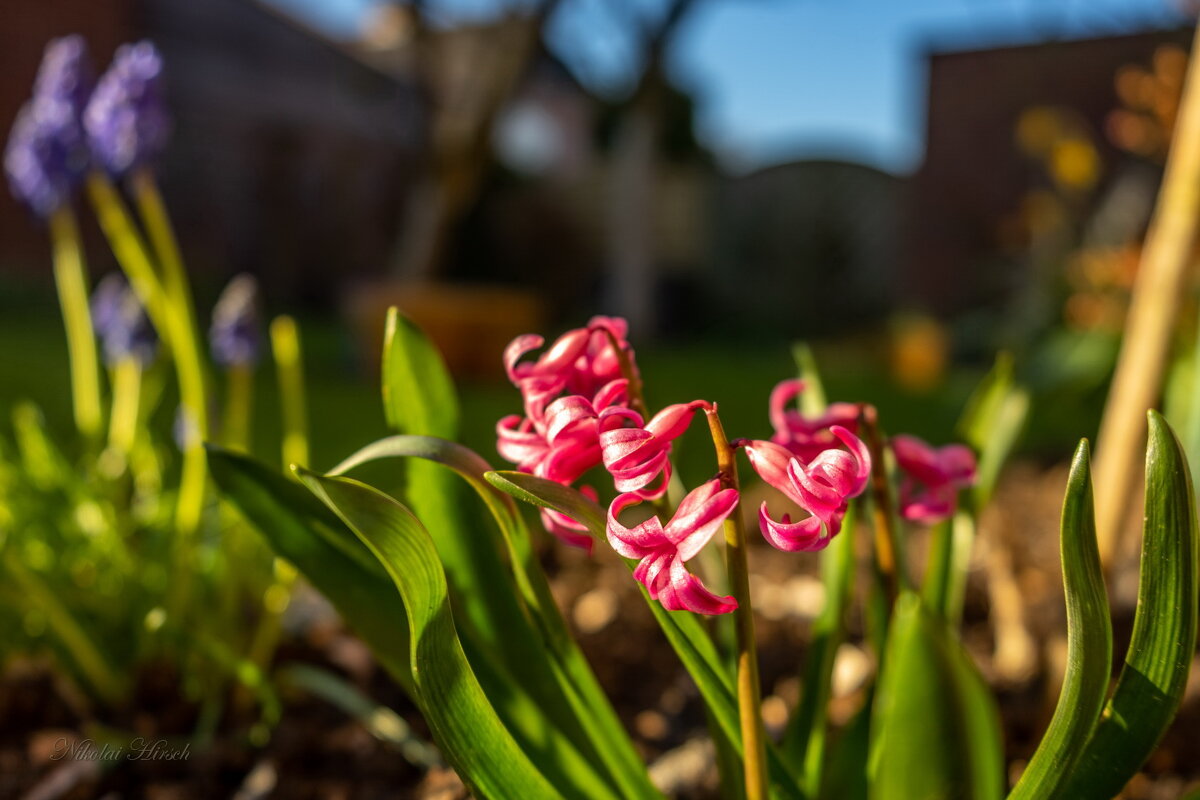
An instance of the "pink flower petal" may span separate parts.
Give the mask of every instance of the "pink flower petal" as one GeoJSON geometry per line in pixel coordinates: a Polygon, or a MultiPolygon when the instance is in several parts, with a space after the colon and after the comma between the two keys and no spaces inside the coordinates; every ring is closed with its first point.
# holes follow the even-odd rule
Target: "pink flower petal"
{"type": "Polygon", "coordinates": [[[761,505],[759,515],[760,529],[765,539],[777,549],[787,552],[814,551],[823,549],[840,529],[841,516],[836,518],[836,528],[830,524],[827,534],[821,519],[816,516],[811,516],[795,523],[789,522],[789,517],[785,515],[782,522],[777,522],[770,517],[766,502],[761,505]]]}
{"type": "Polygon", "coordinates": [[[676,547],[680,560],[688,561],[702,550],[737,505],[739,498],[737,490],[731,488],[720,490],[720,481],[713,479],[689,493],[681,502],[670,522],[665,526],[665,535],[676,547]]]}

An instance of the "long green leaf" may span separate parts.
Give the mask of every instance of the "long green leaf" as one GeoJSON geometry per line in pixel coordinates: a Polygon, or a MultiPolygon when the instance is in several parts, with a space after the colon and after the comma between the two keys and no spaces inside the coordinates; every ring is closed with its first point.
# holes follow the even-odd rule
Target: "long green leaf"
{"type": "Polygon", "coordinates": [[[1062,793],[1095,728],[1106,697],[1111,666],[1112,633],[1107,600],[1097,546],[1090,477],[1089,448],[1085,439],[1077,449],[1068,481],[1062,516],[1060,545],[1067,611],[1068,640],[1067,669],[1055,713],[1037,750],[1010,796],[1014,800],[1040,800],[1071,796],[1062,793]]]}
{"type": "MultiPolygon", "coordinates": [[[[820,553],[821,574],[825,588],[825,604],[814,625],[801,680],[802,693],[799,705],[789,722],[781,748],[787,758],[802,765],[803,785],[809,796],[816,796],[821,788],[828,743],[828,710],[835,656],[846,635],[847,613],[852,598],[854,566],[854,540],[859,504],[854,504],[843,523],[844,533],[820,553]]],[[[801,410],[806,416],[815,417],[825,412],[827,402],[823,384],[813,353],[805,343],[793,345],[793,355],[800,379],[806,387],[800,397],[801,410]]]]}
{"type": "MultiPolygon", "coordinates": [[[[401,495],[432,535],[446,573],[457,619],[465,640],[476,643],[477,659],[497,659],[497,669],[518,681],[523,690],[508,690],[503,679],[488,683],[490,692],[505,690],[498,703],[519,703],[521,695],[530,694],[546,712],[542,723],[553,722],[561,734],[590,751],[599,761],[611,761],[615,750],[625,745],[612,776],[593,775],[595,784],[602,786],[609,777],[641,783],[634,797],[652,790],[645,770],[618,723],[614,742],[591,734],[584,719],[570,708],[577,691],[562,679],[546,656],[529,614],[518,593],[522,588],[527,602],[532,593],[527,586],[514,587],[514,577],[504,565],[500,547],[481,520],[462,504],[462,485],[445,470],[422,457],[404,462],[406,481],[401,495]]],[[[392,307],[387,316],[381,373],[384,408],[389,427],[398,433],[428,437],[424,454],[464,475],[481,472],[482,460],[464,448],[446,448],[433,437],[450,440],[458,433],[458,404],[452,380],[435,345],[409,320],[392,307]]],[[[375,452],[354,454],[347,463],[353,464],[411,444],[392,439],[378,443],[375,452]]],[[[481,495],[489,505],[495,501],[491,488],[481,495]]],[[[506,713],[519,714],[518,709],[505,707],[506,713]]],[[[512,553],[515,564],[521,557],[512,553]]]]}
{"type": "Polygon", "coordinates": [[[1146,471],[1146,498],[1138,600],[1131,640],[1116,688],[1063,796],[1082,800],[1114,797],[1149,757],[1176,714],[1184,692],[1197,636],[1197,526],[1192,481],[1180,442],[1159,413],[1150,410],[1146,471]]]}
{"type": "MultiPolygon", "coordinates": [[[[695,616],[690,612],[667,612],[658,602],[651,600],[643,587],[642,595],[667,639],[696,684],[710,712],[738,754],[742,752],[740,728],[736,700],[730,676],[712,642],[695,616]]],[[[576,490],[532,475],[512,471],[488,472],[485,477],[493,485],[518,499],[536,506],[560,511],[585,526],[597,540],[604,541],[606,525],[605,512],[595,503],[576,490]]],[[[767,752],[773,796],[781,798],[804,798],[798,779],[773,745],[768,743],[767,752]]],[[[626,560],[632,572],[636,562],[626,560]]]]}
{"type": "Polygon", "coordinates": [[[803,765],[804,787],[810,796],[816,796],[821,786],[828,738],[827,723],[835,656],[846,635],[846,619],[852,596],[854,567],[854,537],[858,505],[854,504],[843,522],[843,534],[835,538],[821,556],[821,570],[825,591],[825,605],[813,625],[812,636],[802,677],[800,703],[788,726],[781,748],[786,757],[803,765]]]}
{"type": "Polygon", "coordinates": [[[415,687],[408,661],[408,637],[403,604],[378,561],[351,535],[339,518],[301,486],[250,457],[208,445],[208,458],[211,475],[226,498],[259,530],[276,554],[292,564],[335,606],[348,624],[363,638],[389,673],[413,697],[415,687]]]}
{"type": "Polygon", "coordinates": [[[303,470],[296,470],[300,479],[350,527],[384,565],[403,599],[411,636],[408,656],[422,710],[445,757],[476,795],[484,798],[563,797],[531,762],[499,719],[466,658],[454,624],[446,580],[435,545],[417,518],[391,497],[349,478],[328,478],[303,470]]]}
{"type": "MultiPolygon", "coordinates": [[[[407,618],[401,597],[381,563],[343,522],[303,487],[248,457],[209,447],[210,468],[219,487],[265,537],[279,555],[291,561],[311,583],[332,602],[350,626],[360,634],[383,665],[416,702],[420,703],[409,664],[407,618]]],[[[462,642],[477,676],[508,726],[526,752],[538,754],[547,771],[558,783],[587,782],[595,786],[589,796],[605,797],[605,777],[590,767],[590,759],[580,754],[568,736],[552,734],[541,698],[531,696],[492,653],[467,637],[462,642]]],[[[521,676],[545,674],[538,664],[530,664],[521,676]]]]}
{"type": "Polygon", "coordinates": [[[463,446],[434,437],[402,436],[387,437],[364,447],[329,472],[337,476],[365,463],[385,458],[412,457],[434,462],[454,471],[472,487],[492,512],[510,557],[514,580],[535,629],[506,629],[506,641],[515,646],[522,635],[528,648],[508,660],[509,674],[525,685],[527,691],[538,698],[547,715],[554,718],[564,734],[572,738],[604,764],[624,797],[655,797],[660,796],[603,690],[571,634],[555,602],[546,577],[537,560],[526,529],[511,497],[490,485],[483,476],[491,468],[481,457],[463,446]],[[547,661],[538,650],[539,645],[552,660],[547,661]]]}
{"type": "Polygon", "coordinates": [[[873,743],[869,770],[871,799],[878,800],[911,800],[915,798],[957,798],[983,800],[1001,797],[1003,786],[1003,761],[997,708],[983,681],[941,617],[927,609],[917,595],[905,591],[897,601],[872,716],[873,743]]]}

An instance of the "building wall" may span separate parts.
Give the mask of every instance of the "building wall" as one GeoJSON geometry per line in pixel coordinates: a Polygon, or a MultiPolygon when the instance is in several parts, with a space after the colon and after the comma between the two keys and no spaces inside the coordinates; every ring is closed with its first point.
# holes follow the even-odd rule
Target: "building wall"
{"type": "MultiPolygon", "coordinates": [[[[370,67],[312,31],[251,0],[95,0],[88,2],[62,3],[58,25],[85,33],[102,68],[117,41],[148,37],[161,48],[167,65],[168,100],[175,120],[172,142],[159,170],[189,265],[204,293],[240,270],[255,273],[263,280],[269,296],[284,302],[305,299],[330,305],[344,279],[385,271],[397,224],[400,199],[422,128],[414,92],[395,78],[370,67]],[[123,27],[104,21],[111,16],[128,20],[123,27]]],[[[23,75],[0,77],[5,92],[27,92],[49,25],[33,26],[21,19],[2,36],[39,42],[23,59],[23,75]]],[[[0,212],[0,229],[29,225],[6,208],[0,212]]],[[[5,240],[0,241],[0,271],[13,261],[5,240]]],[[[111,261],[99,247],[99,272],[111,261]]]]}
{"type": "MultiPolygon", "coordinates": [[[[0,4],[0,139],[5,140],[19,109],[28,100],[45,44],[51,39],[75,33],[84,34],[98,63],[106,60],[118,44],[131,38],[136,28],[135,0],[7,0],[0,4]]],[[[15,202],[7,190],[7,182],[0,182],[0,274],[15,273],[27,278],[49,282],[49,250],[44,233],[24,208],[15,202]]]]}
{"type": "Polygon", "coordinates": [[[1021,277],[988,274],[1014,266],[1005,259],[1001,220],[1012,213],[1037,178],[1035,166],[1021,154],[1014,138],[1020,113],[1033,106],[1056,106],[1071,109],[1092,131],[1103,162],[1110,164],[1119,156],[1104,136],[1105,116],[1118,105],[1113,78],[1120,67],[1132,63],[1147,64],[1157,47],[1170,42],[1188,48],[1190,31],[1174,31],[962,52],[930,53],[929,64],[925,159],[912,182],[904,205],[906,241],[903,285],[908,287],[909,301],[945,315],[1005,299],[996,295],[1020,285],[1021,277]]]}

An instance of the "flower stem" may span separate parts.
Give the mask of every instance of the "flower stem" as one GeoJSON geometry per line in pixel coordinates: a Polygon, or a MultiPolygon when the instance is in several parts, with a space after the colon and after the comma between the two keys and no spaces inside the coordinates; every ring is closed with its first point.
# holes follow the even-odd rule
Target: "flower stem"
{"type": "Polygon", "coordinates": [[[275,318],[271,323],[269,331],[273,354],[276,364],[283,425],[282,459],[285,469],[292,464],[309,466],[308,426],[300,340],[297,325],[292,317],[284,315],[275,318]]]}
{"type": "Polygon", "coordinates": [[[202,362],[191,320],[190,308],[174,301],[179,295],[169,294],[155,267],[155,258],[120,196],[107,176],[97,170],[89,174],[87,186],[101,226],[117,259],[158,333],[168,344],[174,361],[184,419],[183,463],[175,512],[177,535],[173,547],[175,576],[168,610],[178,616],[186,607],[190,589],[192,565],[192,542],[203,512],[207,468],[203,442],[207,435],[207,406],[202,362]]]}
{"type": "MultiPolygon", "coordinates": [[[[761,692],[749,582],[747,539],[740,510],[735,510],[724,522],[726,545],[726,563],[730,590],[738,604],[734,614],[737,637],[737,689],[743,748],[746,800],[764,800],[767,796],[766,739],[761,713],[761,692]]],[[[725,435],[715,404],[705,410],[715,448],[722,488],[739,489],[739,484],[734,451],[725,435]]]]}
{"type": "MultiPolygon", "coordinates": [[[[271,323],[269,332],[273,355],[276,365],[283,423],[282,457],[285,468],[292,464],[306,466],[309,461],[306,409],[299,332],[294,319],[289,316],[278,316],[271,323]]],[[[249,661],[257,667],[265,668],[274,654],[282,631],[282,616],[289,604],[297,573],[294,567],[280,559],[274,559],[274,579],[263,594],[263,612],[250,644],[249,661]]],[[[243,706],[249,697],[241,692],[237,704],[243,706]]]]}
{"type": "Polygon", "coordinates": [[[134,356],[124,356],[111,369],[112,401],[109,432],[109,445],[128,459],[135,445],[140,414],[140,403],[142,379],[142,366],[134,356]]]}
{"type": "Polygon", "coordinates": [[[221,432],[223,445],[232,451],[249,452],[250,419],[253,407],[253,394],[254,378],[253,367],[247,364],[234,364],[226,372],[226,399],[221,432]]]}
{"type": "Polygon", "coordinates": [[[77,428],[84,437],[93,440],[100,435],[102,425],[99,374],[96,346],[89,308],[88,284],[75,216],[69,206],[64,205],[52,214],[49,221],[53,250],[54,273],[67,337],[74,416],[77,428]]]}
{"type": "Polygon", "coordinates": [[[871,405],[864,404],[861,408],[861,417],[872,462],[871,469],[872,499],[874,522],[874,546],[873,550],[876,566],[884,581],[889,608],[894,604],[902,588],[907,588],[906,574],[899,560],[899,551],[893,504],[886,469],[884,440],[879,429],[877,410],[871,405]]]}

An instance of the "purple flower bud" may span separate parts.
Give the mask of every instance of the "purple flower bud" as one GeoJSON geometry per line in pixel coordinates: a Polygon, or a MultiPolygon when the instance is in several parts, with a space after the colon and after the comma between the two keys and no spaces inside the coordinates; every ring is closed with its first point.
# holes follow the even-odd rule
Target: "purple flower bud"
{"type": "Polygon", "coordinates": [[[92,295],[91,308],[93,327],[102,341],[106,364],[113,365],[127,357],[132,357],[144,365],[151,363],[157,354],[158,338],[139,301],[122,276],[112,272],[101,281],[92,295]]]}
{"type": "Polygon", "coordinates": [[[155,158],[165,147],[170,131],[170,119],[165,106],[162,88],[163,63],[159,53],[152,43],[144,41],[130,45],[124,45],[117,50],[111,65],[101,78],[84,112],[84,123],[93,155],[111,174],[120,175],[155,158]]]}
{"type": "Polygon", "coordinates": [[[88,167],[89,157],[86,140],[78,115],[69,101],[47,95],[35,98],[24,105],[18,114],[8,141],[4,156],[4,167],[12,194],[41,218],[46,218],[67,202],[88,167]]]}
{"type": "Polygon", "coordinates": [[[81,116],[95,85],[95,73],[91,63],[86,43],[81,35],[72,35],[52,40],[48,43],[34,84],[34,97],[51,97],[69,102],[77,115],[81,116]]]}
{"type": "Polygon", "coordinates": [[[233,278],[222,293],[214,308],[209,337],[214,361],[224,367],[253,365],[259,360],[261,347],[261,334],[258,311],[258,290],[256,278],[247,274],[241,274],[233,278]]]}

